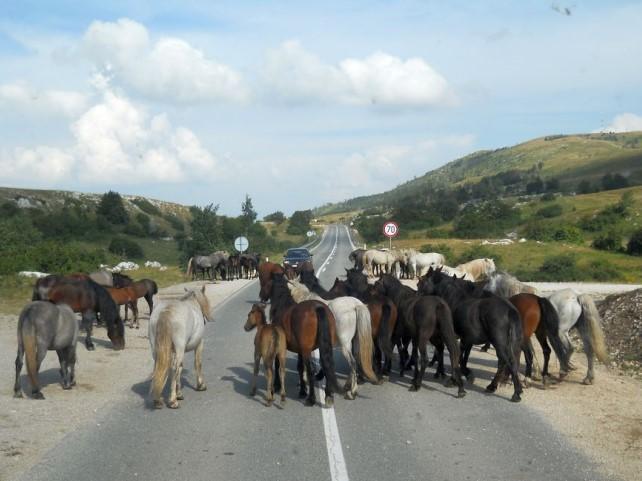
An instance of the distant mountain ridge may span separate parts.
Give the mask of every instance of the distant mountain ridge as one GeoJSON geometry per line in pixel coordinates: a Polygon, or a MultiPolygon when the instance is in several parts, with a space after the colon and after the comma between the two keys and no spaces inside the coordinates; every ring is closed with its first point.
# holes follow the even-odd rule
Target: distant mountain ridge
{"type": "Polygon", "coordinates": [[[622,174],[631,185],[642,184],[642,132],[608,133],[565,135],[552,135],[538,138],[509,147],[479,151],[450,162],[443,166],[385,192],[373,195],[356,197],[339,203],[328,204],[314,209],[315,216],[390,205],[396,200],[422,193],[430,189],[459,186],[478,182],[483,178],[513,171],[522,173],[533,172],[544,180],[557,179],[561,190],[573,191],[582,179],[595,184],[606,174],[622,174]]]}

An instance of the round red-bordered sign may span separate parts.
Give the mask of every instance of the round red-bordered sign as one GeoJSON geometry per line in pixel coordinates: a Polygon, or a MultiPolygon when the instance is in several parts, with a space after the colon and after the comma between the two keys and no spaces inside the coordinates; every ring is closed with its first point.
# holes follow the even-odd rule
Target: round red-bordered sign
{"type": "Polygon", "coordinates": [[[391,238],[397,236],[399,231],[399,227],[397,223],[393,221],[387,221],[383,226],[383,234],[387,237],[391,238]]]}

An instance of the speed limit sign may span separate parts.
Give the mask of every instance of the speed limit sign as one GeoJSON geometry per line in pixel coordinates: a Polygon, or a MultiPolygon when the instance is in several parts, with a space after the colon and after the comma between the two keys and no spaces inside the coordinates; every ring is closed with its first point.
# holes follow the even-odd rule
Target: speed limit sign
{"type": "Polygon", "coordinates": [[[398,235],[399,229],[398,224],[392,221],[387,221],[383,226],[383,234],[388,237],[390,238],[394,237],[398,235]]]}

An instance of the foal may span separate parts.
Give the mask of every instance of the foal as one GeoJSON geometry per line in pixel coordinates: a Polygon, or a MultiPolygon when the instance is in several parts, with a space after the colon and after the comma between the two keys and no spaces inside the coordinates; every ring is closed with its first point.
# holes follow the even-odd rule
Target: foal
{"type": "Polygon", "coordinates": [[[248,333],[256,326],[257,332],[254,341],[255,346],[254,359],[254,369],[250,392],[250,396],[256,395],[256,385],[259,369],[259,365],[261,358],[263,358],[267,387],[267,405],[271,407],[274,397],[274,387],[273,370],[274,362],[277,357],[279,362],[278,367],[279,371],[281,404],[286,402],[285,382],[286,340],[285,332],[282,327],[274,324],[267,324],[265,312],[265,304],[253,304],[252,308],[248,315],[244,328],[248,333]]]}

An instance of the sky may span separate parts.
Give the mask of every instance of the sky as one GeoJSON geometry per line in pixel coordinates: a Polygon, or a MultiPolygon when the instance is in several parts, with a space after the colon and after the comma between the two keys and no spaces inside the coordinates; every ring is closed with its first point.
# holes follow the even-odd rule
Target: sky
{"type": "Polygon", "coordinates": [[[0,186],[99,192],[110,190],[191,205],[219,204],[221,213],[236,216],[247,193],[261,217],[278,209],[286,213],[387,190],[472,151],[503,147],[548,134],[642,130],[642,2],[598,1],[360,1],[294,2],[244,1],[55,1],[23,1],[4,4],[0,16],[0,186]]]}

